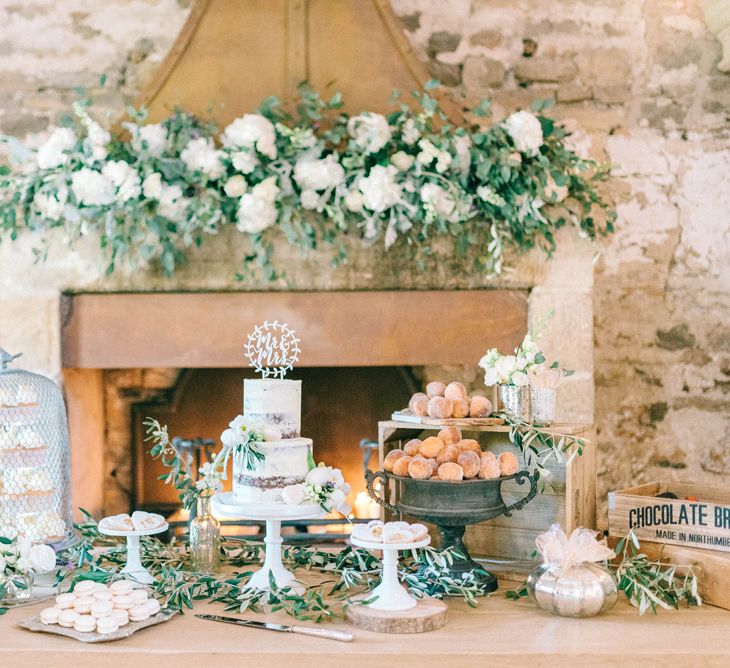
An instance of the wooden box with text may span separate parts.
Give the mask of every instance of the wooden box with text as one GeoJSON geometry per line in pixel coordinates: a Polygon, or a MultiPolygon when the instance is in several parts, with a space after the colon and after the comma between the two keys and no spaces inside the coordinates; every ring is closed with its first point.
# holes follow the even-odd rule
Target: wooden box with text
{"type": "Polygon", "coordinates": [[[615,537],[624,537],[632,528],[640,542],[648,541],[704,549],[730,552],[730,493],[726,488],[702,484],[652,482],[632,488],[611,492],[608,498],[609,534],[615,537]],[[676,495],[676,499],[657,496],[668,492],[676,495]]]}

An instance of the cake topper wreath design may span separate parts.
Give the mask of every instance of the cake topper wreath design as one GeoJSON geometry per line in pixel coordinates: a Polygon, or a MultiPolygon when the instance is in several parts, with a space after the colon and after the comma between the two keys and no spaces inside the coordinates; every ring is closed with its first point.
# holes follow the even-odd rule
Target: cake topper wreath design
{"type": "Polygon", "coordinates": [[[299,345],[300,341],[286,323],[264,321],[263,325],[257,325],[250,335],[244,347],[246,356],[257,373],[261,373],[263,378],[271,377],[283,379],[287,371],[291,370],[298,360],[300,351],[299,345]]]}

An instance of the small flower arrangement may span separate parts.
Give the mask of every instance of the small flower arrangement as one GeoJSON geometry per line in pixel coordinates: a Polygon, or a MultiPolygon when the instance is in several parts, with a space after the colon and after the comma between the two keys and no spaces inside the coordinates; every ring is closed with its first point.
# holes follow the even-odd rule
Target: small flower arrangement
{"type": "Polygon", "coordinates": [[[310,503],[317,504],[328,512],[336,510],[346,516],[350,513],[351,509],[345,500],[351,490],[351,486],[345,482],[340,470],[321,463],[316,467],[312,468],[308,473],[303,483],[289,486],[283,489],[282,496],[286,504],[296,505],[310,503]]]}
{"type": "Polygon", "coordinates": [[[264,440],[262,434],[258,433],[253,421],[243,415],[239,415],[229,423],[229,427],[220,436],[224,447],[214,460],[213,469],[221,473],[225,470],[228,459],[233,451],[243,457],[244,465],[247,470],[255,469],[257,461],[263,461],[265,454],[254,446],[264,440]]]}
{"type": "Polygon", "coordinates": [[[43,544],[33,544],[27,537],[19,536],[13,538],[0,536],[0,600],[13,598],[13,591],[25,590],[30,586],[28,578],[34,574],[41,574],[49,572],[56,567],[56,554],[51,546],[43,544]]]}
{"type": "Polygon", "coordinates": [[[524,338],[522,342],[515,350],[514,355],[501,355],[495,347],[491,349],[480,359],[479,366],[485,370],[485,386],[500,385],[525,386],[529,384],[528,373],[530,369],[545,362],[544,354],[537,349],[536,340],[528,333],[524,338]]]}

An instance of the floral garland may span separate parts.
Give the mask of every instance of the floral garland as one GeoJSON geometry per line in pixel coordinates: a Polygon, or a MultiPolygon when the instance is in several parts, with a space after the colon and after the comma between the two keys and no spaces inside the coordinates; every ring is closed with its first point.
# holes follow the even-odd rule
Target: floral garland
{"type": "MultiPolygon", "coordinates": [[[[518,111],[499,124],[484,125],[490,105],[485,101],[469,112],[475,122],[466,127],[453,127],[428,90],[439,84],[430,81],[424,92],[413,92],[416,110],[401,102],[389,116],[367,112],[352,116],[342,112],[342,97],[338,94],[327,101],[304,85],[296,118],[285,114],[276,98],[268,98],[257,112],[237,118],[219,134],[215,125],[179,110],[162,123],[144,124],[146,112],[130,110],[132,122],[122,123],[126,133],[112,136],[89,115],[90,99],[74,104],[76,120],[69,118],[36,150],[7,136],[13,169],[0,166],[0,237],[16,238],[26,230],[43,233],[59,227],[70,241],[96,233],[109,260],[108,273],[123,256],[138,265],[157,260],[168,276],[185,260],[190,249],[225,227],[234,226],[251,243],[239,278],[258,266],[270,280],[278,275],[271,258],[277,234],[306,253],[325,242],[336,246],[334,263],[347,261],[344,237],[351,236],[389,248],[397,246],[414,257],[421,269],[437,237],[451,238],[459,256],[473,258],[475,270],[492,274],[502,271],[504,248],[511,246],[523,251],[539,245],[549,254],[555,247],[555,231],[568,224],[590,239],[612,231],[614,215],[596,187],[609,176],[609,168],[578,156],[568,145],[566,129],[540,113],[548,103],[533,104],[533,111],[518,111]]],[[[42,258],[48,252],[43,247],[34,251],[42,258]]]]}

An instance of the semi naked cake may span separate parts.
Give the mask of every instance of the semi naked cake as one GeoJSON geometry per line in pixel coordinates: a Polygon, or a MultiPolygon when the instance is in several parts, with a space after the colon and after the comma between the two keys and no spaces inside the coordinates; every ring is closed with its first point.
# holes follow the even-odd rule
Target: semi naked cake
{"type": "Polygon", "coordinates": [[[313,467],[312,440],[300,437],[301,407],[301,381],[272,379],[244,379],[244,416],[254,422],[256,431],[264,435],[264,441],[255,443],[251,446],[263,455],[263,459],[248,460],[253,463],[253,469],[247,468],[244,455],[238,451],[233,458],[233,494],[238,501],[253,504],[283,503],[282,490],[288,486],[303,483],[308,472],[313,467]]]}

